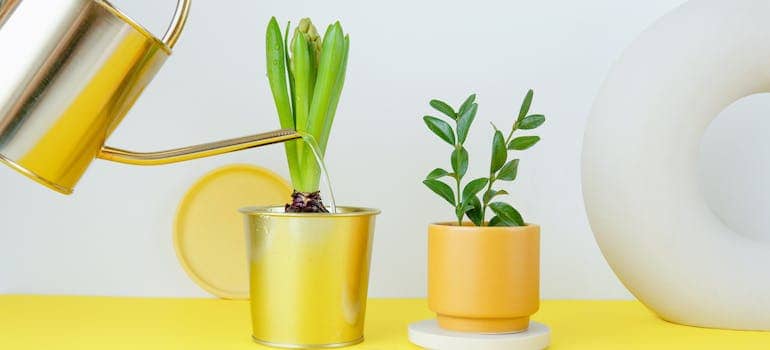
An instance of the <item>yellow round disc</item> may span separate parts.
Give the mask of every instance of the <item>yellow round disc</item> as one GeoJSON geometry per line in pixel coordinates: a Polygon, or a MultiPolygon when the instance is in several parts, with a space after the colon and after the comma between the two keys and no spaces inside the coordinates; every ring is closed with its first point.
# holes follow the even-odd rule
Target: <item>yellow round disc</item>
{"type": "Polygon", "coordinates": [[[216,296],[228,299],[248,299],[249,281],[243,218],[237,209],[248,206],[281,205],[289,201],[292,189],[289,183],[278,175],[266,169],[249,165],[236,164],[219,168],[207,174],[197,181],[188,191],[181,202],[176,217],[173,240],[177,256],[186,272],[199,286],[216,296]]]}

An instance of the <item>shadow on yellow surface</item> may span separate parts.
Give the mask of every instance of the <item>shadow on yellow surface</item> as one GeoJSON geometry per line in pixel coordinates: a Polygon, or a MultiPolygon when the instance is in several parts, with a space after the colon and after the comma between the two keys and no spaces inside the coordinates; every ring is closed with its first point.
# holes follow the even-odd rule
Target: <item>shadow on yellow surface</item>
{"type": "MultiPolygon", "coordinates": [[[[143,349],[269,349],[251,342],[248,302],[208,299],[78,297],[37,296],[0,296],[0,349],[143,349]]],[[[676,325],[659,319],[636,301],[544,301],[534,320],[547,324],[552,330],[552,349],[770,349],[770,332],[747,332],[706,329],[676,325]]],[[[424,299],[371,299],[368,305],[365,335],[366,342],[348,349],[385,350],[420,349],[407,341],[406,332],[407,323],[432,317],[424,299]]]]}

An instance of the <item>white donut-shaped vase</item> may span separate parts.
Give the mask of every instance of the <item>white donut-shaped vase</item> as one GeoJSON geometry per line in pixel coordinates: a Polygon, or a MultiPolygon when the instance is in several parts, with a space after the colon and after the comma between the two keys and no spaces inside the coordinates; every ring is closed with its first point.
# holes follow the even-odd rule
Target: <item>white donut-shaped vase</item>
{"type": "Polygon", "coordinates": [[[770,91],[770,0],[692,0],[657,21],[627,48],[610,72],[594,104],[585,134],[582,164],[582,183],[587,212],[594,235],[605,257],[618,277],[635,296],[664,319],[677,323],[707,327],[753,330],[770,330],[770,246],[737,233],[727,226],[710,210],[700,189],[697,164],[700,142],[707,126],[728,105],[748,95],[770,91]]]}

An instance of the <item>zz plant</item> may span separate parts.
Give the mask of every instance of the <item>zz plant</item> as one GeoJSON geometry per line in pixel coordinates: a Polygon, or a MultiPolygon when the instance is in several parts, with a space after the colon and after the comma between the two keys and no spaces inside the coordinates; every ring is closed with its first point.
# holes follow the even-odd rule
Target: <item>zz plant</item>
{"type": "Polygon", "coordinates": [[[453,121],[454,127],[443,119],[428,115],[423,118],[425,123],[430,130],[453,148],[450,158],[451,172],[441,168],[437,168],[430,172],[423,182],[428,188],[454,206],[457,225],[461,225],[465,216],[476,226],[524,226],[525,222],[519,212],[511,205],[501,201],[492,201],[499,196],[508,195],[507,191],[494,187],[499,181],[510,182],[516,180],[519,163],[519,158],[509,159],[509,152],[522,151],[530,148],[540,141],[540,137],[532,135],[513,137],[517,131],[535,129],[545,123],[545,116],[541,114],[528,114],[533,98],[533,91],[529,90],[522,103],[518,115],[507,136],[493,124],[492,152],[488,176],[474,179],[462,185],[468,170],[469,157],[464,145],[478,109],[475,94],[470,95],[462,104],[457,111],[444,101],[433,99],[429,105],[453,121]],[[485,221],[487,208],[495,214],[489,221],[485,221]],[[448,178],[454,188],[443,181],[448,178]]]}

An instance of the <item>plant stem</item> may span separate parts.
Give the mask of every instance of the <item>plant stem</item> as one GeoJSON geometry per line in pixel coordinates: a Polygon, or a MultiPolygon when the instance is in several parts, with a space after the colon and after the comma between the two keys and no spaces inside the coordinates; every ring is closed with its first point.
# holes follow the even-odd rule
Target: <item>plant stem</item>
{"type": "MultiPolygon", "coordinates": [[[[488,205],[488,200],[484,198],[482,198],[483,200],[481,216],[482,220],[481,219],[482,225],[483,226],[488,226],[488,225],[484,220],[486,214],[486,210],[488,205]]],[[[490,173],[487,189],[485,193],[489,192],[492,188],[493,183],[496,179],[495,178],[494,173],[490,173]]]]}
{"type": "MultiPolygon", "coordinates": [[[[481,198],[483,199],[481,216],[482,218],[482,226],[488,226],[488,223],[485,222],[484,219],[486,215],[486,210],[489,203],[488,203],[491,198],[487,199],[481,198]]],[[[485,193],[487,193],[491,190],[493,185],[496,180],[495,173],[491,172],[489,178],[487,189],[485,193]]],[[[511,141],[513,134],[517,129],[515,124],[505,141],[506,148],[511,141]]]]}
{"type": "MultiPolygon", "coordinates": [[[[458,213],[457,208],[460,208],[462,202],[461,183],[461,179],[459,175],[455,173],[456,185],[456,191],[457,191],[455,208],[456,214],[458,221],[458,226],[462,226],[462,219],[465,213],[458,213]]],[[[463,145],[459,144],[455,144],[455,149],[459,152],[463,145]]]]}
{"type": "Polygon", "coordinates": [[[508,136],[506,140],[506,147],[510,142],[514,133],[517,129],[515,125],[514,126],[508,136]]]}

